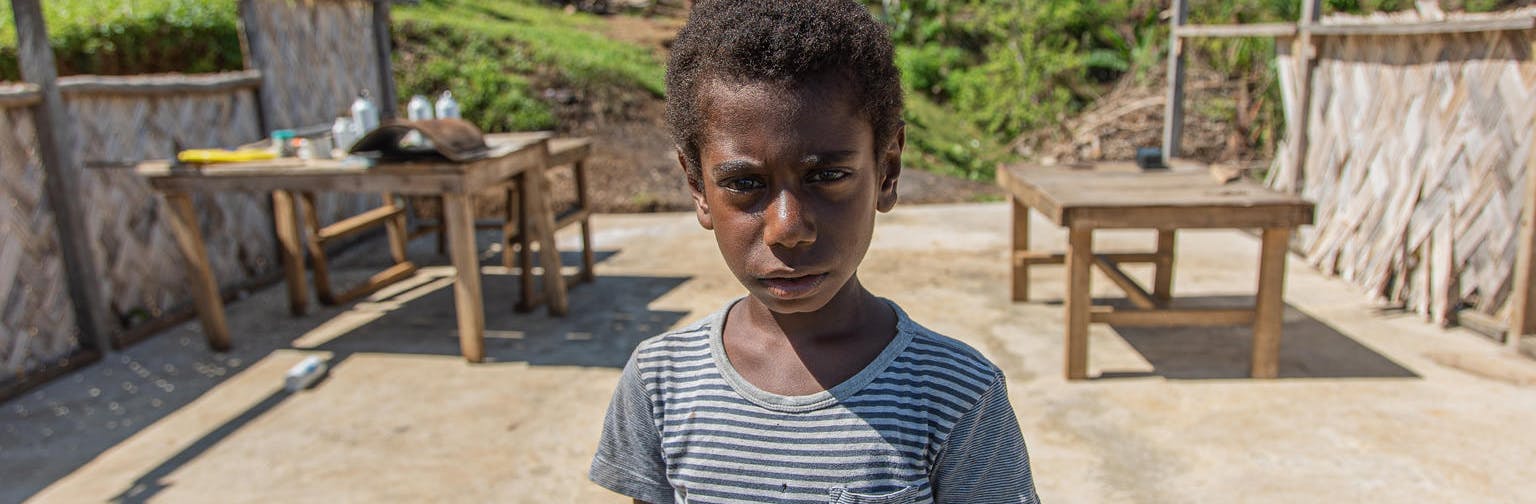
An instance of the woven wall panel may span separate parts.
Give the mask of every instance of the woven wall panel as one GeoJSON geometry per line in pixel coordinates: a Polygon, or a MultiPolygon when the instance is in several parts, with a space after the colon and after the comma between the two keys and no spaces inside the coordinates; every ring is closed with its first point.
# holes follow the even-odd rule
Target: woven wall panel
{"type": "Polygon", "coordinates": [[[43,169],[37,157],[34,128],[28,108],[0,108],[0,370],[9,375],[19,374],[48,360],[66,355],[78,345],[78,334],[63,274],[63,266],[53,216],[45,198],[43,169]]]}
{"type": "MultiPolygon", "coordinates": [[[[1400,303],[1438,322],[1447,322],[1461,306],[1503,318],[1512,287],[1519,217],[1524,205],[1528,158],[1536,128],[1536,63],[1531,59],[1532,30],[1408,36],[1334,37],[1323,39],[1310,90],[1312,97],[1307,115],[1308,145],[1304,170],[1285,156],[1278,159],[1269,182],[1275,187],[1296,192],[1317,203],[1316,225],[1298,234],[1310,262],[1326,272],[1339,275],[1384,300],[1400,303]]],[[[1280,74],[1290,116],[1295,117],[1295,98],[1299,93],[1295,58],[1283,50],[1280,74]]],[[[1407,13],[1391,20],[1416,21],[1421,18],[1407,13]]]]}
{"type": "Polygon", "coordinates": [[[377,99],[381,94],[374,41],[371,1],[258,0],[252,3],[259,28],[251,36],[266,52],[266,59],[259,68],[270,85],[269,91],[275,108],[267,119],[272,128],[291,128],[330,123],[340,113],[345,113],[358,93],[366,89],[377,99]]]}

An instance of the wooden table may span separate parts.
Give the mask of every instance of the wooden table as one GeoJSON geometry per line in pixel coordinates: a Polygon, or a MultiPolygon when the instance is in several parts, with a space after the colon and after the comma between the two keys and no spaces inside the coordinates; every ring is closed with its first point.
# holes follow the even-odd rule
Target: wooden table
{"type": "Polygon", "coordinates": [[[135,170],[166,198],[172,217],[170,221],[179,246],[188,260],[196,309],[211,348],[223,351],[231,346],[222,300],[211,270],[191,198],[191,193],[234,192],[270,192],[273,196],[276,227],[291,301],[302,306],[305,289],[302,251],[292,192],[355,192],[442,196],[444,203],[450,260],[456,271],[454,291],[461,351],[468,361],[481,362],[484,355],[484,313],[475,231],[473,195],[490,188],[504,186],[512,177],[526,173],[526,192],[534,236],[539,245],[546,297],[551,314],[561,315],[567,311],[565,288],[553,235],[554,223],[545,196],[543,171],[549,164],[549,133],[518,133],[486,136],[492,152],[484,159],[462,163],[443,161],[380,164],[371,168],[338,160],[301,160],[288,158],[266,161],[176,168],[167,161],[142,162],[135,170]]]}
{"type": "Polygon", "coordinates": [[[1221,185],[1203,169],[1192,171],[1168,170],[1143,171],[1128,163],[1101,163],[1090,167],[1072,168],[1013,165],[1000,168],[997,182],[1009,192],[1012,203],[1012,298],[1017,301],[1028,301],[1029,268],[1036,264],[1065,264],[1068,271],[1065,305],[1066,319],[1066,378],[1083,380],[1087,373],[1087,327],[1090,322],[1129,326],[1249,325],[1253,328],[1252,377],[1271,378],[1277,376],[1286,249],[1294,227],[1313,223],[1313,204],[1292,195],[1277,192],[1245,180],[1221,185]],[[1176,230],[1193,228],[1260,228],[1262,237],[1257,295],[1252,309],[1170,309],[1176,230]],[[1093,233],[1096,229],[1157,229],[1156,251],[1148,253],[1093,253],[1093,233]],[[1041,253],[1028,249],[1029,212],[1032,208],[1068,230],[1067,253],[1041,253]],[[1090,264],[1104,272],[1139,309],[1120,310],[1090,305],[1090,264]],[[1145,289],[1118,267],[1125,263],[1154,263],[1153,290],[1145,289]]]}

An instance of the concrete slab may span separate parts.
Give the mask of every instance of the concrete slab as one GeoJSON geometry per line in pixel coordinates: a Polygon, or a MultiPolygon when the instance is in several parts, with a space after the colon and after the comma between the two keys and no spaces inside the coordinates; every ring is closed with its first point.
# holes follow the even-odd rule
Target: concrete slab
{"type": "MultiPolygon", "coordinates": [[[[0,406],[0,502],[147,501],[180,502],[365,501],[625,502],[584,480],[609,394],[628,352],[641,339],[709,313],[743,291],[723,266],[710,236],[687,214],[597,215],[595,244],[604,253],[597,282],[572,289],[572,317],[514,313],[515,281],[505,270],[486,268],[488,364],[468,365],[458,357],[447,269],[428,267],[412,281],[353,305],[289,318],[282,288],[265,289],[230,307],[235,351],[213,355],[192,322],[0,406]],[[281,391],[284,370],[311,353],[332,356],[333,372],[313,389],[293,394],[281,391]]],[[[1042,496],[1053,502],[1205,502],[1398,501],[1518,502],[1536,495],[1536,481],[1526,469],[1536,457],[1536,364],[1472,332],[1432,327],[1414,316],[1378,310],[1347,285],[1291,260],[1279,380],[1246,379],[1249,342],[1246,328],[1152,330],[1093,326],[1089,370],[1096,379],[1071,383],[1062,379],[1062,270],[1042,266],[1031,283],[1037,302],[1008,302],[1007,209],[1003,204],[902,207],[883,217],[860,277],[874,292],[897,301],[919,322],[973,344],[1005,369],[1042,496]]],[[[1181,233],[1174,291],[1204,305],[1245,304],[1256,281],[1257,239],[1236,230],[1181,233]]],[[[1102,232],[1100,246],[1151,249],[1151,232],[1102,232]]],[[[385,258],[382,245],[349,261],[348,279],[363,278],[385,258]]],[[[1038,247],[1060,247],[1064,234],[1037,219],[1033,237],[1038,247]]],[[[431,238],[413,243],[412,256],[431,262],[431,238]]],[[[1119,297],[1106,278],[1096,277],[1095,296],[1119,297]]],[[[562,248],[574,249],[575,236],[565,235],[562,248]]],[[[489,254],[494,234],[481,236],[489,254]]]]}

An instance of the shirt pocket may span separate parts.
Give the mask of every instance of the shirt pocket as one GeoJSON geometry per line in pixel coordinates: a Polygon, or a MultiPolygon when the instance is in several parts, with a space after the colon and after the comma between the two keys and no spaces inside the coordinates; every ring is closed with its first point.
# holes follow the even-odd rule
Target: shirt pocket
{"type": "Polygon", "coordinates": [[[833,488],[830,492],[830,504],[917,504],[917,497],[919,493],[919,486],[909,486],[893,493],[876,495],[856,493],[843,488],[833,488]]]}

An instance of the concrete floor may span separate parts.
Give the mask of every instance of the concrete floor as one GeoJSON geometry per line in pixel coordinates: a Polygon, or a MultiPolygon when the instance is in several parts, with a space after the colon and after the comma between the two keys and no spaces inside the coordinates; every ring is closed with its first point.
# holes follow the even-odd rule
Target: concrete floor
{"type": "MultiPolygon", "coordinates": [[[[707,314],[743,291],[720,262],[711,237],[687,214],[596,216],[599,280],[571,290],[573,315],[561,319],[511,312],[516,282],[500,268],[486,269],[488,364],[468,365],[458,357],[451,289],[443,267],[429,267],[411,281],[359,303],[292,318],[280,287],[264,289],[229,307],[236,349],[227,355],[208,352],[194,321],[0,406],[0,502],[131,502],[407,501],[625,502],[584,480],[610,391],[633,344],[646,337],[707,314]],[[280,390],[285,369],[312,353],[331,356],[333,372],[313,389],[290,395],[280,390]]],[[[1042,497],[1052,502],[1222,502],[1375,501],[1529,502],[1536,497],[1536,428],[1536,363],[1469,331],[1434,328],[1413,315],[1378,311],[1352,288],[1291,259],[1280,380],[1247,380],[1248,331],[1243,328],[1154,330],[1093,326],[1089,381],[1069,383],[1062,379],[1062,270],[1043,266],[1033,278],[1034,303],[1008,301],[1007,209],[1004,204],[904,207],[882,218],[860,278],[874,291],[898,302],[920,323],[973,344],[1005,369],[1042,497]]],[[[1182,232],[1174,292],[1206,305],[1245,303],[1255,283],[1257,239],[1235,230],[1182,232]]],[[[1150,232],[1100,233],[1101,248],[1150,248],[1150,232]]],[[[1060,248],[1064,235],[1036,216],[1035,245],[1060,248]]],[[[349,278],[366,277],[382,250],[355,251],[349,278]]],[[[426,239],[413,243],[413,256],[439,263],[426,239]]],[[[1095,296],[1119,297],[1111,283],[1096,277],[1095,296]]]]}

